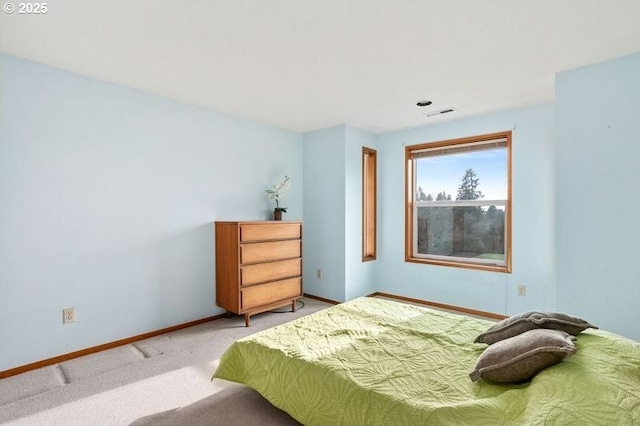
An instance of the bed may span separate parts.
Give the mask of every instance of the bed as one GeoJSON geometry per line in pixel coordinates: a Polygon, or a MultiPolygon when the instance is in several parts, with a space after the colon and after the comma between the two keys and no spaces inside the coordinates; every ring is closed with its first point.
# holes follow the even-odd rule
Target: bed
{"type": "Polygon", "coordinates": [[[487,345],[473,342],[475,338],[493,324],[491,321],[373,297],[363,297],[324,310],[236,341],[222,356],[213,377],[244,384],[257,391],[274,405],[305,425],[525,424],[640,424],[640,343],[605,331],[589,329],[579,334],[575,340],[576,353],[539,372],[530,380],[513,384],[498,384],[482,380],[473,382],[469,375],[487,345]]]}

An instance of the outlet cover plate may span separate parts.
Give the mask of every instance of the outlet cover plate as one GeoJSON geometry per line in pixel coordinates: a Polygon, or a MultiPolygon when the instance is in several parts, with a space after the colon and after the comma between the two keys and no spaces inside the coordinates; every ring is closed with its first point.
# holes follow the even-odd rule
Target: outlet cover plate
{"type": "Polygon", "coordinates": [[[63,310],[63,324],[65,324],[75,322],[75,312],[74,308],[66,308],[64,309],[63,310]]]}

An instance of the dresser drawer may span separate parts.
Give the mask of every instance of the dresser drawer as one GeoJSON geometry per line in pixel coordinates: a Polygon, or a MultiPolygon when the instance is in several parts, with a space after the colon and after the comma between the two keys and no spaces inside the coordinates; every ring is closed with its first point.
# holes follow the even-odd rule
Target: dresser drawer
{"type": "Polygon", "coordinates": [[[301,259],[299,258],[280,261],[270,262],[241,267],[241,285],[245,286],[263,282],[272,281],[284,278],[300,276],[302,271],[301,259]]]}
{"type": "Polygon", "coordinates": [[[240,264],[249,264],[275,260],[286,259],[290,258],[301,257],[301,240],[286,240],[284,241],[280,241],[257,243],[242,244],[240,247],[240,264]]]}
{"type": "Polygon", "coordinates": [[[290,299],[301,296],[301,277],[294,278],[258,285],[247,287],[242,289],[242,309],[243,311],[262,306],[263,305],[282,300],[290,299]]]}
{"type": "Polygon", "coordinates": [[[240,242],[273,240],[280,239],[301,239],[301,223],[284,223],[270,224],[244,224],[240,226],[240,242]]]}

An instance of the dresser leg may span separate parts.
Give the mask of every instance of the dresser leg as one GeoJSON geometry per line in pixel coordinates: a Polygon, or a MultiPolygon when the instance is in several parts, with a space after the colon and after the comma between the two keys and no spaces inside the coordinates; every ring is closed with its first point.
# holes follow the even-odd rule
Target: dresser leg
{"type": "Polygon", "coordinates": [[[244,316],[245,322],[245,326],[248,327],[249,327],[250,319],[250,315],[247,313],[245,313],[244,316]]]}
{"type": "Polygon", "coordinates": [[[295,299],[290,303],[292,303],[291,310],[292,312],[296,312],[296,301],[295,299]]]}

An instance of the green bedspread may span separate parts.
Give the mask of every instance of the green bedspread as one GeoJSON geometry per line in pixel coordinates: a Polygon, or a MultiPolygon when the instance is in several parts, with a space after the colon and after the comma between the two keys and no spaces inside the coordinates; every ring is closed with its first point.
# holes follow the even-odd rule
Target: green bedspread
{"type": "Polygon", "coordinates": [[[598,330],[589,330],[576,337],[577,353],[558,364],[542,371],[529,382],[513,385],[499,385],[481,381],[473,383],[468,376],[486,345],[473,343],[474,338],[492,324],[488,321],[381,299],[364,297],[338,305],[237,341],[222,356],[214,377],[245,384],[256,390],[274,405],[305,425],[349,425],[488,424],[550,424],[602,424],[621,425],[640,424],[640,344],[613,334],[598,330]]]}

